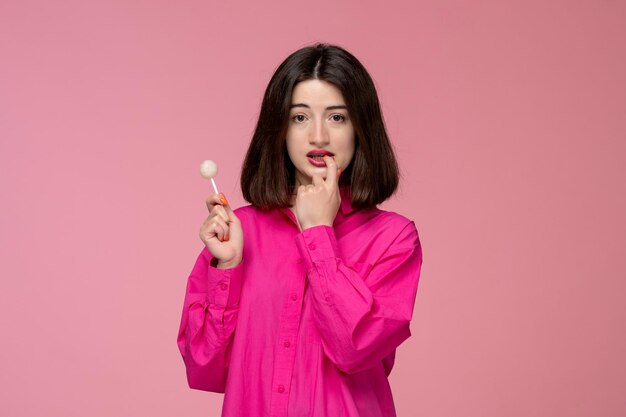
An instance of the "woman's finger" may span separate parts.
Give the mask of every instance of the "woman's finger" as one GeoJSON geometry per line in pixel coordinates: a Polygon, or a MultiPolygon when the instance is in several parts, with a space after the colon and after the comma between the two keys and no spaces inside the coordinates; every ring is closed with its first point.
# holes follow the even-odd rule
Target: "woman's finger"
{"type": "Polygon", "coordinates": [[[215,237],[220,241],[224,241],[224,236],[228,234],[228,227],[222,219],[217,216],[213,217],[214,218],[209,217],[203,224],[200,230],[200,237],[202,241],[206,244],[215,237]]]}
{"type": "Polygon", "coordinates": [[[213,239],[217,239],[221,241],[220,237],[223,233],[222,229],[220,225],[212,222],[205,222],[200,229],[199,234],[200,239],[206,244],[208,245],[209,241],[213,239]]]}
{"type": "Polygon", "coordinates": [[[324,154],[323,159],[326,164],[327,169],[327,173],[325,182],[331,189],[337,187],[338,177],[337,169],[337,165],[333,157],[328,156],[324,154]]]}
{"type": "Polygon", "coordinates": [[[226,238],[228,234],[229,228],[228,224],[224,220],[219,217],[216,217],[212,219],[213,224],[215,224],[217,229],[218,226],[219,228],[220,233],[218,236],[219,240],[222,241],[227,240],[226,238]]]}
{"type": "MultiPolygon", "coordinates": [[[[324,180],[321,175],[317,174],[313,174],[312,179],[312,184],[307,186],[307,187],[314,188],[321,186],[323,183],[324,185],[324,180]]],[[[329,170],[332,168],[328,167],[328,171],[329,170]]]]}
{"type": "Polygon", "coordinates": [[[220,205],[224,204],[220,201],[220,195],[217,193],[212,193],[206,200],[206,205],[209,212],[211,212],[216,205],[220,205]]]}
{"type": "Polygon", "coordinates": [[[213,228],[214,228],[216,235],[217,239],[221,241],[225,240],[224,239],[224,235],[225,235],[222,225],[218,224],[214,224],[213,228]]]}
{"type": "Polygon", "coordinates": [[[227,215],[228,218],[227,222],[230,226],[232,224],[239,225],[240,225],[240,220],[233,210],[229,204],[223,206],[222,207],[227,215]]]}
{"type": "Polygon", "coordinates": [[[223,206],[229,203],[224,194],[225,193],[212,193],[206,200],[206,206],[209,211],[213,210],[213,206],[214,207],[219,204],[219,205],[223,206]]]}
{"type": "Polygon", "coordinates": [[[229,217],[226,210],[225,210],[224,206],[218,204],[214,206],[212,212],[211,210],[211,215],[213,215],[217,216],[223,220],[227,223],[229,222],[229,217]]]}

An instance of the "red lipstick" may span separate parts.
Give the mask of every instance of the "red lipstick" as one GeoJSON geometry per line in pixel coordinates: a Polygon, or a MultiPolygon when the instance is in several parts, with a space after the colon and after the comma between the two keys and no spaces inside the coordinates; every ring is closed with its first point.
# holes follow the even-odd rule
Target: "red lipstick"
{"type": "Polygon", "coordinates": [[[325,150],[314,150],[307,153],[307,158],[311,164],[317,167],[325,167],[326,165],[323,159],[323,155],[327,155],[331,157],[335,154],[325,150]]]}

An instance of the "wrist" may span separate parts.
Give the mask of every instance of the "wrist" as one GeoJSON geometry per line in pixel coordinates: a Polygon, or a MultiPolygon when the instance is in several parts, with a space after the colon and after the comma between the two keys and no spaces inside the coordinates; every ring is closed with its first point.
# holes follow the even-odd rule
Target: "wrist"
{"type": "Polygon", "coordinates": [[[240,264],[241,262],[241,260],[235,260],[237,259],[225,262],[218,262],[216,266],[219,269],[229,269],[234,268],[240,264]]]}

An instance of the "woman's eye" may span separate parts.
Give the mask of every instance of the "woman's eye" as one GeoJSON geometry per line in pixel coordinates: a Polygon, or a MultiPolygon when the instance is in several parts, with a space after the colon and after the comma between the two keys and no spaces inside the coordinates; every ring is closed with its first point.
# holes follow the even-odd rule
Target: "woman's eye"
{"type": "Polygon", "coordinates": [[[337,122],[341,122],[345,121],[345,116],[344,116],[340,114],[336,114],[332,116],[333,120],[337,122]]]}
{"type": "Polygon", "coordinates": [[[303,115],[299,114],[294,116],[293,115],[292,120],[293,120],[297,122],[303,122],[305,118],[303,115]]]}

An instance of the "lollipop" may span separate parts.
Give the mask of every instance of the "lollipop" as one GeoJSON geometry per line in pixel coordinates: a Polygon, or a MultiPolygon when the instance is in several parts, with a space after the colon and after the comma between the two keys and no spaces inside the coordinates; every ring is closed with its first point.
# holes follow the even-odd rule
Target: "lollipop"
{"type": "Polygon", "coordinates": [[[218,166],[214,161],[210,160],[204,160],[200,165],[200,172],[203,177],[211,180],[215,193],[219,194],[219,192],[214,181],[213,177],[215,177],[218,171],[218,166]]]}

